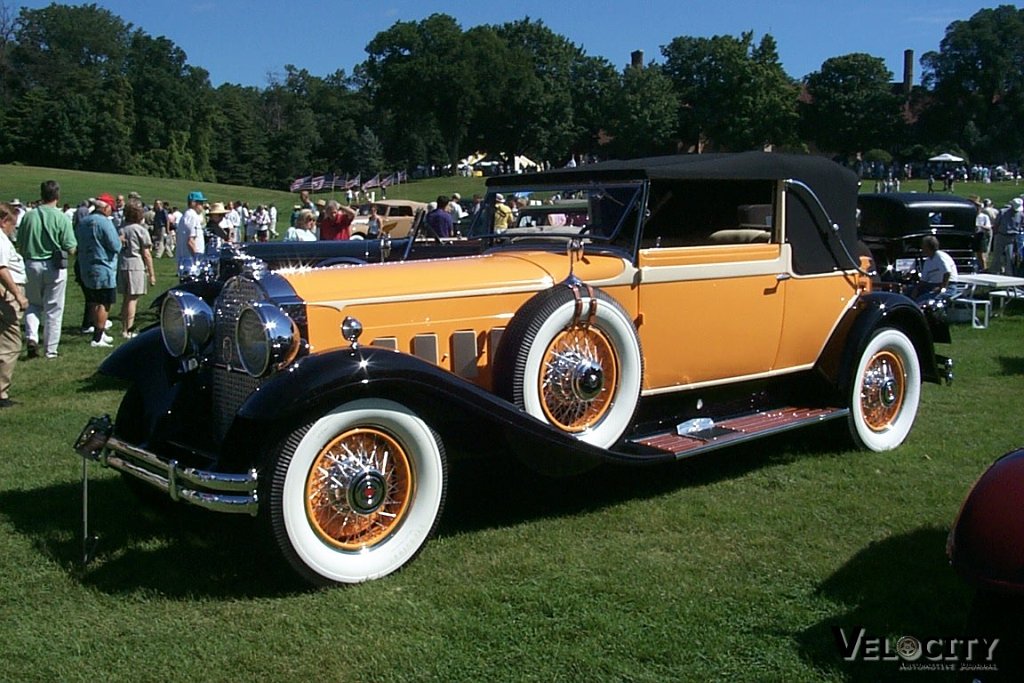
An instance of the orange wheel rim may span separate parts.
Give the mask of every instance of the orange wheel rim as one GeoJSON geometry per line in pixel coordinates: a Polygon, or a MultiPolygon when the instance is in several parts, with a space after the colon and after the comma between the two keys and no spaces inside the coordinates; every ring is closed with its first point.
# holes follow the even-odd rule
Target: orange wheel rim
{"type": "Polygon", "coordinates": [[[888,350],[884,350],[877,353],[871,358],[866,367],[861,388],[861,407],[865,423],[872,431],[881,432],[891,427],[899,415],[905,398],[907,381],[904,363],[899,355],[888,350]]]}
{"type": "Polygon", "coordinates": [[[358,550],[373,546],[387,539],[402,524],[412,496],[413,479],[410,461],[402,445],[389,434],[377,428],[356,428],[341,434],[324,447],[315,458],[306,479],[305,494],[307,518],[311,526],[324,541],[343,550],[358,550]]]}
{"type": "Polygon", "coordinates": [[[562,331],[549,343],[542,360],[539,386],[542,408],[545,416],[556,427],[569,432],[582,432],[600,423],[612,406],[618,377],[618,360],[611,343],[603,332],[596,327],[573,324],[562,331]]]}

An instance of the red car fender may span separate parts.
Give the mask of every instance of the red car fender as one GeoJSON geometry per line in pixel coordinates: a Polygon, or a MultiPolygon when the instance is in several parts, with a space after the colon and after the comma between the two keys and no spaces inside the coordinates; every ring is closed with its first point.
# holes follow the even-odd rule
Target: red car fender
{"type": "Polygon", "coordinates": [[[969,492],[953,525],[947,545],[947,553],[954,569],[966,580],[981,587],[997,591],[1024,594],[1024,448],[1003,455],[981,476],[969,492]]]}

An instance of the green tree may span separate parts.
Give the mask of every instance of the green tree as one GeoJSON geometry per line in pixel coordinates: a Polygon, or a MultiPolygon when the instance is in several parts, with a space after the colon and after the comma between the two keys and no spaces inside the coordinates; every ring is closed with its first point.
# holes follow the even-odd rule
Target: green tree
{"type": "Polygon", "coordinates": [[[855,53],[827,59],[819,71],[811,73],[806,80],[807,101],[801,103],[802,125],[806,139],[813,140],[820,148],[849,156],[873,148],[889,148],[895,141],[895,135],[901,124],[901,98],[892,91],[891,83],[893,75],[885,66],[883,60],[863,53],[855,53]]]}
{"type": "Polygon", "coordinates": [[[708,140],[721,149],[736,151],[789,143],[795,140],[797,117],[796,110],[797,88],[781,67],[774,38],[766,34],[755,47],[752,32],[745,32],[740,37],[716,36],[709,38],[678,37],[662,48],[665,73],[672,81],[679,99],[679,136],[700,149],[708,140]]]}
{"type": "Polygon", "coordinates": [[[932,104],[921,115],[921,127],[925,139],[933,143],[964,142],[971,157],[996,161],[1024,156],[1024,128],[1019,124],[1024,117],[1024,10],[1004,4],[996,8],[979,10],[968,21],[955,21],[949,25],[937,52],[928,52],[922,57],[924,86],[931,91],[932,104]]]}
{"type": "MultiPolygon", "coordinates": [[[[587,154],[604,152],[603,146],[606,141],[606,131],[613,118],[613,112],[618,104],[621,91],[620,75],[608,60],[600,57],[584,56],[574,62],[570,79],[569,89],[573,113],[573,132],[571,144],[571,151],[587,154]]],[[[552,158],[560,161],[567,157],[565,149],[558,153],[553,149],[552,158]]]]}
{"type": "Polygon", "coordinates": [[[397,22],[390,28],[377,34],[365,48],[369,56],[361,68],[365,74],[367,91],[376,103],[379,117],[389,120],[391,129],[400,136],[418,135],[425,140],[433,139],[439,134],[445,145],[448,161],[454,163],[460,158],[477,106],[476,74],[468,57],[467,43],[461,28],[453,17],[443,14],[434,14],[420,22],[397,22]]]}
{"type": "Polygon", "coordinates": [[[621,83],[612,120],[608,132],[612,137],[611,148],[616,156],[627,157],[669,153],[674,150],[678,103],[671,82],[656,65],[644,67],[631,66],[626,68],[621,77],[621,83]]]}
{"type": "Polygon", "coordinates": [[[313,152],[323,143],[317,127],[317,122],[309,100],[307,73],[287,64],[284,81],[274,80],[264,92],[262,99],[262,115],[267,138],[267,154],[270,167],[269,174],[275,186],[284,186],[294,178],[316,170],[313,166],[313,152]]]}
{"type": "Polygon", "coordinates": [[[129,87],[124,78],[127,39],[131,26],[109,11],[93,5],[69,6],[55,3],[41,9],[22,9],[18,17],[13,46],[7,54],[13,77],[4,86],[9,88],[10,102],[5,119],[10,156],[21,161],[74,168],[93,168],[109,171],[127,171],[130,160],[129,143],[134,119],[129,87]]]}
{"type": "Polygon", "coordinates": [[[218,182],[230,184],[260,186],[272,186],[273,180],[269,174],[265,130],[261,116],[261,93],[257,88],[228,84],[224,84],[214,92],[213,137],[211,162],[218,182]]]}
{"type": "Polygon", "coordinates": [[[364,127],[357,139],[354,146],[354,158],[356,165],[355,170],[361,174],[364,182],[377,173],[384,171],[386,164],[383,147],[379,139],[370,128],[364,127]]]}

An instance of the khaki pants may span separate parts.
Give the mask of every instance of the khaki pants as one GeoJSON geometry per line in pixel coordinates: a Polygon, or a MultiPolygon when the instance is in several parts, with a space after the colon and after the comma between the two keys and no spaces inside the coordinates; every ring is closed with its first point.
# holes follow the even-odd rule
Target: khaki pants
{"type": "Polygon", "coordinates": [[[0,299],[0,399],[9,399],[9,391],[15,364],[21,351],[22,342],[21,327],[22,314],[13,292],[3,290],[3,295],[0,299]]]}

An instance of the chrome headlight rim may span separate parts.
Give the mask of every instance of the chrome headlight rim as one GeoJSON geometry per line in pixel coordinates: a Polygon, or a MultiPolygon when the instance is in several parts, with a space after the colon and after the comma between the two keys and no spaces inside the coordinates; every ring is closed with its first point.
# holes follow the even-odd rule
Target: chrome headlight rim
{"type": "Polygon", "coordinates": [[[298,355],[301,340],[298,327],[294,320],[279,307],[271,303],[258,302],[245,305],[240,312],[235,325],[235,342],[237,357],[245,372],[254,377],[261,377],[276,369],[290,364],[298,355]]]}
{"type": "Polygon", "coordinates": [[[173,357],[178,358],[198,353],[212,338],[214,321],[213,309],[200,297],[187,291],[171,290],[166,295],[160,309],[160,321],[161,337],[166,351],[173,357]]]}

